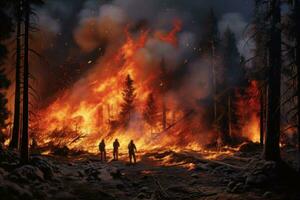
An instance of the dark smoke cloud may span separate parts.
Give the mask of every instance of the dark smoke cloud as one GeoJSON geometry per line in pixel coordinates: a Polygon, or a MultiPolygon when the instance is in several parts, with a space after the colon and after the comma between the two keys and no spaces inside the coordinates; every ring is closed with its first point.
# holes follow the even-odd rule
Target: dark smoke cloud
{"type": "MultiPolygon", "coordinates": [[[[231,27],[237,35],[239,41],[245,40],[241,34],[243,26],[249,22],[252,12],[252,0],[63,0],[52,0],[47,2],[42,8],[36,8],[39,18],[39,26],[41,33],[37,38],[37,44],[42,44],[42,46],[37,47],[41,52],[47,63],[34,62],[34,68],[40,67],[36,74],[41,84],[39,85],[41,93],[42,102],[51,97],[59,90],[61,86],[57,84],[57,78],[61,72],[60,69],[64,63],[70,61],[81,64],[85,66],[80,72],[82,75],[92,67],[87,64],[89,60],[97,60],[102,55],[99,50],[107,50],[107,43],[116,43],[116,41],[112,41],[117,35],[121,35],[121,29],[126,22],[131,22],[138,27],[146,26],[154,29],[171,30],[173,18],[180,18],[183,22],[183,31],[179,36],[182,48],[182,52],[173,52],[165,45],[163,45],[156,41],[148,42],[146,51],[150,51],[154,48],[161,48],[161,52],[153,51],[161,57],[170,55],[179,59],[173,62],[191,57],[192,51],[197,41],[201,35],[201,24],[204,16],[208,13],[210,8],[214,9],[218,17],[221,21],[219,26],[222,32],[223,27],[227,22],[232,26],[232,21],[237,22],[235,27],[231,27]],[[97,23],[97,30],[90,32],[84,32],[85,29],[89,20],[93,23],[97,23]],[[112,35],[106,33],[112,20],[121,27],[113,27],[112,35]],[[183,48],[186,43],[190,43],[190,48],[183,48]],[[109,16],[111,21],[107,20],[105,16],[109,16]]],[[[247,49],[239,42],[240,50],[247,49]]],[[[193,61],[191,65],[195,65],[199,61],[193,61]]],[[[246,55],[250,52],[244,52],[246,55]]],[[[169,65],[174,67],[173,63],[169,65]]],[[[79,69],[74,68],[74,71],[79,69]]]]}

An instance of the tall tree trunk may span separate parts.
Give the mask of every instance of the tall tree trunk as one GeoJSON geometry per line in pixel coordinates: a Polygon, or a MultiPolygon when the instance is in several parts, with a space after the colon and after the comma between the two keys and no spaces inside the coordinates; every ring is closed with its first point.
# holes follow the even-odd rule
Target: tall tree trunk
{"type": "Polygon", "coordinates": [[[29,115],[28,109],[29,97],[29,35],[30,15],[30,5],[29,0],[24,0],[24,5],[25,21],[24,26],[25,24],[24,41],[24,67],[23,82],[24,80],[23,87],[24,87],[23,92],[23,121],[21,149],[21,163],[25,164],[28,163],[29,159],[28,144],[28,135],[29,115]]]}
{"type": "Polygon", "coordinates": [[[264,141],[265,125],[265,104],[266,106],[265,101],[265,87],[263,82],[260,90],[260,143],[263,147],[264,141]]]}
{"type": "Polygon", "coordinates": [[[255,26],[254,25],[255,35],[255,40],[256,46],[254,64],[257,69],[259,69],[259,74],[256,75],[259,77],[257,77],[260,83],[260,143],[262,147],[264,143],[264,138],[266,126],[266,105],[267,99],[266,101],[267,96],[266,91],[267,93],[267,88],[265,85],[266,78],[266,74],[264,70],[267,66],[266,56],[267,52],[266,42],[265,27],[266,22],[265,21],[266,12],[266,8],[263,2],[263,0],[255,0],[255,18],[254,22],[255,26]]]}
{"type": "Polygon", "coordinates": [[[20,123],[20,97],[21,93],[20,88],[21,82],[20,78],[21,56],[21,18],[22,20],[21,13],[21,4],[22,6],[21,0],[19,0],[17,6],[17,17],[16,38],[16,57],[15,86],[15,93],[14,112],[14,116],[13,127],[12,138],[9,146],[14,149],[18,148],[19,144],[20,123]]]}
{"type": "Polygon", "coordinates": [[[228,105],[228,132],[229,140],[233,139],[232,138],[232,116],[231,101],[231,92],[228,96],[228,101],[227,99],[228,103],[227,101],[228,105]]]}
{"type": "Polygon", "coordinates": [[[213,123],[214,130],[218,137],[221,138],[221,137],[220,133],[217,119],[218,115],[217,104],[217,86],[216,75],[215,58],[215,43],[213,39],[211,42],[211,62],[212,76],[213,94],[213,105],[214,119],[213,123]]]}
{"type": "Polygon", "coordinates": [[[281,20],[280,4],[280,0],[269,0],[270,28],[270,38],[268,46],[268,58],[269,68],[268,89],[269,87],[268,96],[268,109],[267,128],[265,144],[264,153],[264,157],[266,160],[279,161],[280,159],[280,149],[279,145],[280,131],[280,114],[281,78],[281,31],[279,27],[281,20]]]}
{"type": "Polygon", "coordinates": [[[167,114],[166,107],[165,97],[163,97],[162,113],[162,126],[164,131],[167,127],[167,123],[166,114],[167,114]]]}
{"type": "Polygon", "coordinates": [[[294,0],[293,10],[294,14],[295,26],[296,45],[295,52],[295,61],[297,68],[297,89],[298,93],[297,98],[298,105],[297,106],[298,130],[298,168],[300,172],[300,0],[294,0]]]}

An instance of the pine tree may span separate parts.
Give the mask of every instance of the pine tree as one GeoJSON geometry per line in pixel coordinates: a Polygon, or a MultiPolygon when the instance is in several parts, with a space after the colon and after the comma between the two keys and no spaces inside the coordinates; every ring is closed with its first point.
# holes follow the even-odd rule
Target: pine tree
{"type": "Polygon", "coordinates": [[[28,141],[29,115],[29,107],[28,109],[29,103],[29,36],[30,16],[30,0],[24,0],[24,15],[25,19],[24,24],[24,62],[23,83],[23,119],[22,117],[23,122],[21,143],[21,163],[24,164],[28,163],[29,159],[28,145],[28,141]]]}
{"type": "Polygon", "coordinates": [[[209,108],[207,110],[207,114],[209,117],[212,109],[213,111],[213,122],[212,122],[214,129],[218,136],[219,137],[221,137],[220,128],[220,117],[221,113],[219,104],[218,93],[219,93],[218,89],[218,85],[217,74],[219,73],[218,68],[218,67],[215,62],[219,59],[218,57],[220,45],[220,38],[218,28],[218,21],[213,9],[212,10],[211,8],[209,12],[205,18],[203,25],[205,28],[202,33],[201,38],[199,45],[199,46],[201,50],[201,54],[204,58],[205,59],[209,59],[211,63],[210,69],[211,79],[211,83],[213,90],[211,98],[213,99],[213,101],[209,108]]]}
{"type": "Polygon", "coordinates": [[[201,50],[202,54],[211,56],[213,50],[211,49],[213,48],[218,49],[219,43],[220,41],[218,27],[218,21],[216,17],[213,9],[211,9],[204,21],[205,26],[204,24],[205,29],[203,29],[203,31],[200,43],[201,50]]]}
{"type": "Polygon", "coordinates": [[[136,95],[135,93],[134,82],[131,77],[130,75],[127,75],[124,85],[124,88],[122,93],[123,97],[123,102],[121,105],[121,110],[119,118],[119,122],[123,128],[127,128],[129,124],[131,116],[134,110],[134,102],[136,95]]]}
{"type": "Polygon", "coordinates": [[[244,74],[243,73],[244,71],[241,65],[240,60],[241,57],[238,51],[235,36],[233,32],[228,27],[224,33],[221,49],[221,53],[223,62],[224,72],[224,76],[225,78],[222,87],[225,88],[225,91],[221,98],[223,103],[224,104],[220,104],[222,112],[222,117],[220,123],[221,138],[225,144],[231,142],[232,132],[232,125],[234,117],[233,114],[232,107],[234,99],[234,89],[240,86],[244,74]]]}
{"type": "Polygon", "coordinates": [[[267,90],[266,84],[267,62],[266,64],[267,56],[267,51],[266,47],[267,37],[267,25],[265,21],[266,16],[266,7],[264,4],[263,0],[255,0],[255,8],[254,13],[255,17],[254,17],[252,33],[254,36],[255,45],[253,63],[254,73],[254,77],[260,84],[260,144],[263,145],[264,141],[265,128],[266,116],[266,100],[267,94],[266,96],[267,90]]]}
{"type": "Polygon", "coordinates": [[[280,125],[281,121],[280,118],[281,104],[280,100],[281,94],[281,66],[282,68],[281,50],[282,40],[280,27],[277,25],[281,24],[281,0],[269,0],[269,26],[270,24],[268,47],[268,62],[269,66],[268,79],[268,103],[267,110],[268,108],[267,125],[267,129],[265,141],[264,152],[264,158],[267,160],[278,161],[281,159],[280,156],[279,137],[280,139],[280,125]]]}
{"type": "Polygon", "coordinates": [[[234,34],[228,26],[224,34],[222,42],[222,57],[225,74],[223,75],[227,78],[225,78],[225,83],[226,87],[231,88],[238,86],[242,80],[243,70],[240,64],[240,59],[241,57],[238,51],[236,39],[234,34]]]}
{"type": "Polygon", "coordinates": [[[29,48],[29,37],[31,25],[30,20],[30,15],[33,14],[31,7],[31,5],[39,5],[43,4],[43,0],[23,0],[23,4],[22,9],[23,7],[24,23],[24,46],[23,53],[24,51],[23,68],[24,68],[23,73],[23,102],[22,123],[22,127],[21,146],[20,150],[21,160],[21,164],[25,164],[29,162],[29,154],[28,150],[29,138],[29,87],[30,89],[29,78],[30,74],[29,67],[29,53],[32,49],[29,48]]]}
{"type": "Polygon", "coordinates": [[[157,109],[154,98],[152,93],[150,93],[147,98],[145,108],[143,112],[143,116],[145,121],[151,128],[156,126],[157,120],[157,109]]]}
{"type": "Polygon", "coordinates": [[[12,138],[10,144],[10,148],[18,148],[19,144],[20,123],[20,108],[21,88],[21,28],[22,14],[21,12],[22,0],[18,0],[15,7],[16,13],[16,56],[15,77],[15,93],[14,112],[14,116],[13,127],[12,138]]]}

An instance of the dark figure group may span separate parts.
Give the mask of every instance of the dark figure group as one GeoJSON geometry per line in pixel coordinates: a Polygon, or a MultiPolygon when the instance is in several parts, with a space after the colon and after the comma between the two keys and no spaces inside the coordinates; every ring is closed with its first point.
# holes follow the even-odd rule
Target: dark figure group
{"type": "MultiPolygon", "coordinates": [[[[136,163],[136,155],[137,149],[133,141],[132,139],[128,145],[128,149],[129,157],[130,164],[136,163]]],[[[101,161],[106,161],[106,154],[105,143],[103,138],[99,144],[99,149],[101,157],[101,161]]],[[[113,143],[113,160],[117,161],[118,159],[119,150],[120,144],[118,141],[118,139],[114,139],[116,140],[113,143]]]]}

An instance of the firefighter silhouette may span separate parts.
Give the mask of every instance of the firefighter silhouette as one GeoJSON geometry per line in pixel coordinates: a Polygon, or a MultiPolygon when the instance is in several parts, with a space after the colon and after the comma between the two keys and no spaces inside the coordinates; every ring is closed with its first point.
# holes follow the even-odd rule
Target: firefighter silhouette
{"type": "Polygon", "coordinates": [[[134,140],[131,140],[128,146],[129,157],[130,163],[131,165],[132,163],[132,159],[135,164],[136,162],[136,157],[135,153],[137,152],[137,149],[133,141],[134,140]]]}
{"type": "Polygon", "coordinates": [[[118,150],[120,146],[119,141],[118,143],[118,139],[115,139],[114,143],[113,141],[113,154],[114,160],[116,160],[117,162],[118,158],[118,150]]]}
{"type": "Polygon", "coordinates": [[[105,161],[106,160],[106,156],[105,143],[103,139],[102,139],[100,143],[99,144],[99,149],[101,156],[101,161],[105,161]]]}

